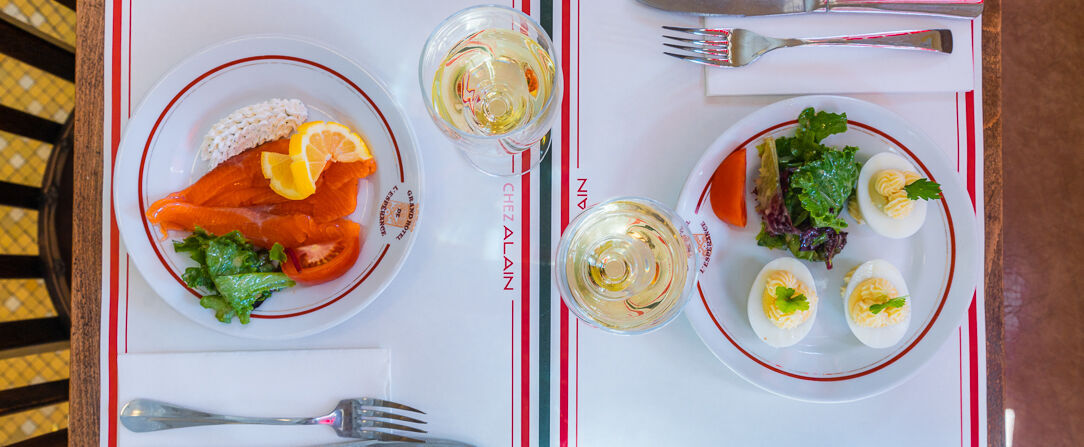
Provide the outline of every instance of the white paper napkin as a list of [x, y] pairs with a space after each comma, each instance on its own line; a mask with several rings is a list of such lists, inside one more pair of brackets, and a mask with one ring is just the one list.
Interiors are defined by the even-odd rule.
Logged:
[[709, 17], [704, 20], [706, 28], [742, 28], [773, 37], [818, 37], [924, 29], [950, 29], [953, 37], [953, 53], [947, 54], [934, 52], [860, 47], [821, 46], [779, 49], [766, 54], [752, 64], [738, 68], [722, 68], [706, 67], [706, 92], [708, 96], [732, 95], [783, 94], [934, 92], [966, 91], [974, 88], [974, 52], [980, 49], [974, 41], [971, 20], [892, 14], [851, 13], [817, 13], [782, 16], [744, 17]]
[[[118, 356], [119, 384], [118, 409], [133, 398], [150, 398], [201, 410], [222, 414], [263, 417], [311, 417], [326, 414], [342, 399], [356, 397], [389, 398], [389, 351], [382, 349], [338, 349], [334, 350], [218, 352], [127, 354]], [[330, 428], [321, 426], [276, 426], [232, 425], [185, 428], [146, 433], [133, 433], [118, 423], [119, 446], [302, 446], [341, 441]]]

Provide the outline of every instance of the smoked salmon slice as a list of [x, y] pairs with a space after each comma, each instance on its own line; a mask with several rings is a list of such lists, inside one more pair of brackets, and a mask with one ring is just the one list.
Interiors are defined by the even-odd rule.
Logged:
[[145, 213], [150, 222], [161, 227], [164, 236], [171, 230], [192, 231], [198, 226], [211, 233], [224, 234], [237, 229], [256, 245], [267, 248], [277, 242], [288, 248], [336, 240], [345, 236], [358, 237], [361, 225], [343, 218], [354, 212], [357, 205], [358, 180], [372, 174], [376, 169], [375, 159], [349, 163], [329, 163], [316, 182], [316, 192], [303, 200], [290, 200], [275, 193], [262, 173], [261, 154], [266, 151], [285, 154], [289, 151], [289, 139], [285, 138], [263, 144], [232, 157], [216, 167], [187, 188], [170, 194], [152, 204]]
[[318, 222], [311, 216], [300, 214], [277, 215], [249, 208], [231, 208], [209, 207], [177, 201], [160, 206], [154, 214], [148, 216], [151, 223], [160, 225], [164, 233], [173, 230], [193, 231], [197, 226], [213, 234], [224, 234], [235, 230], [239, 231], [256, 246], [271, 248], [275, 242], [282, 244], [285, 248], [290, 248], [338, 240], [348, 236], [357, 237], [360, 233], [360, 225], [347, 219], [337, 219], [326, 222]]

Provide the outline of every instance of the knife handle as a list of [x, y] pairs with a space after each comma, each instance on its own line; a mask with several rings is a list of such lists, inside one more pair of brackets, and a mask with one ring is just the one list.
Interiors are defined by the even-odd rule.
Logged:
[[983, 3], [962, 3], [946, 1], [936, 3], [928, 2], [889, 1], [849, 0], [827, 0], [827, 11], [849, 11], [882, 12], [924, 14], [940, 15], [956, 17], [973, 18], [979, 16], [983, 9]]

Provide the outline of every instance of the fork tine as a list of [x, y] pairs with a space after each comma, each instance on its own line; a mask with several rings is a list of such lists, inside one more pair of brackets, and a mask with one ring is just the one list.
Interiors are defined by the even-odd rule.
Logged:
[[392, 441], [416, 443], [424, 443], [425, 441], [417, 439], [378, 431], [362, 430], [356, 438], [366, 440], [387, 441], [391, 442]]
[[663, 45], [669, 47], [681, 50], [688, 51], [701, 54], [721, 56], [727, 56], [728, 52], [729, 52], [727, 48], [703, 48], [687, 46], [678, 45], [667, 43], [663, 43]]
[[724, 46], [728, 45], [728, 41], [724, 40], [701, 40], [684, 38], [666, 35], [662, 37], [682, 42], [694, 44], [698, 45], [717, 46]]
[[425, 412], [402, 404], [384, 400], [372, 398], [362, 398], [357, 401], [363, 406], [371, 406], [392, 408], [401, 410], [410, 411], [422, 414], [426, 414]]
[[421, 433], [428, 433], [424, 430], [423, 430], [408, 426], [384, 421], [365, 419], [360, 419], [359, 425], [366, 427], [380, 428]]
[[378, 418], [391, 419], [405, 422], [421, 424], [426, 424], [426, 422], [406, 416], [393, 413], [376, 410], [360, 409], [361, 414], [360, 417], [365, 418], [373, 417]]
[[700, 64], [718, 67], [732, 67], [733, 65], [726, 59], [709, 58], [675, 54], [676, 53], [664, 52], [664, 54], [680, 59]]
[[684, 27], [662, 26], [662, 28], [668, 30], [688, 33], [696, 35], [713, 36], [722, 36], [726, 37], [730, 35], [730, 30], [720, 29], [689, 28]]

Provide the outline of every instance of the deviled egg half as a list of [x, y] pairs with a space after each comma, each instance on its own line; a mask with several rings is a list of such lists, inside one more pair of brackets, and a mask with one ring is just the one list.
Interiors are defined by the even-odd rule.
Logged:
[[[883, 236], [895, 239], [907, 238], [919, 230], [924, 223], [927, 211], [927, 202], [917, 197], [928, 198], [929, 194], [922, 193], [934, 187], [939, 197], [940, 192], [939, 185], [925, 180], [909, 161], [894, 153], [884, 152], [873, 156], [862, 166], [857, 183], [855, 200], [857, 207], [852, 202], [848, 207], [849, 212], [855, 220], [869, 224], [872, 230]], [[909, 187], [918, 181], [923, 181], [915, 188]]]
[[896, 345], [902, 338], [908, 329], [911, 318], [911, 299], [905, 281], [897, 268], [887, 261], [875, 258], [858, 266], [845, 276], [842, 294], [847, 323], [854, 335], [864, 344], [873, 348], [886, 348]]
[[794, 345], [807, 335], [813, 326], [816, 316], [818, 300], [813, 277], [808, 268], [795, 258], [783, 257], [774, 260], [765, 265], [756, 277], [750, 290], [747, 308], [748, 315], [752, 328], [758, 337], [770, 346], [780, 348]]

